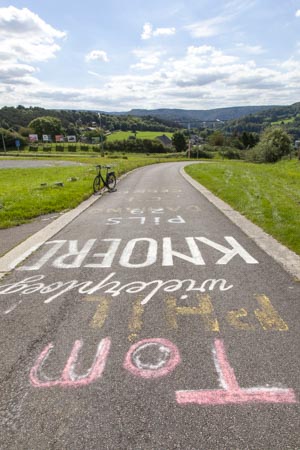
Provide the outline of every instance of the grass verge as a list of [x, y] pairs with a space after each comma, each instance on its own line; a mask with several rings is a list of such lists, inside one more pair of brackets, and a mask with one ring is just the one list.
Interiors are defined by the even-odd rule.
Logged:
[[226, 161], [222, 162], [189, 166], [185, 169], [188, 174], [238, 211], [296, 253], [300, 255], [300, 163], [296, 160], [284, 161], [274, 164], [255, 164], [240, 162], [232, 162]]
[[[119, 159], [80, 157], [66, 156], [60, 160], [80, 162], [86, 164], [82, 166], [68, 166], [62, 167], [58, 166], [46, 168], [10, 169], [0, 169], [0, 228], [7, 228], [25, 223], [40, 215], [67, 210], [75, 207], [93, 193], [92, 184], [96, 173], [95, 164], [114, 164], [117, 177], [138, 167], [154, 163], [170, 161], [179, 159], [155, 157], [150, 157], [143, 155], [131, 155], [126, 157], [129, 159]], [[63, 186], [55, 184], [63, 182]]]

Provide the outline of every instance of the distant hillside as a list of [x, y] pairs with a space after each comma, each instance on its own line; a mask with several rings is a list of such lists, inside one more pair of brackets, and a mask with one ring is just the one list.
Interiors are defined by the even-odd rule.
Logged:
[[[141, 117], [135, 117], [131, 115], [124, 114], [120, 115], [105, 113], [101, 111], [101, 116], [99, 116], [99, 112], [95, 111], [67, 110], [58, 110], [46, 109], [39, 107], [25, 107], [21, 105], [17, 107], [4, 107], [0, 109], [0, 128], [19, 130], [21, 128], [28, 127], [31, 121], [39, 117], [47, 116], [54, 117], [60, 120], [63, 128], [63, 132], [73, 135], [80, 134], [80, 129], [88, 127], [96, 127], [101, 125], [104, 129], [112, 131], [116, 130], [129, 131], [147, 131], [170, 132], [177, 128], [177, 125], [162, 119], [149, 116]], [[28, 135], [29, 131], [23, 130]]]
[[289, 106], [277, 106], [244, 116], [244, 117], [227, 122], [224, 126], [224, 130], [232, 132], [235, 131], [239, 133], [244, 131], [251, 132], [255, 132], [259, 133], [267, 127], [270, 126], [281, 126], [296, 139], [300, 139], [300, 101]]
[[252, 114], [272, 108], [274, 106], [243, 106], [239, 107], [220, 108], [207, 110], [194, 110], [172, 109], [155, 109], [151, 110], [141, 109], [132, 109], [131, 111], [124, 113], [116, 113], [119, 114], [123, 114], [141, 117], [142, 116], [152, 116], [161, 119], [182, 124], [191, 123], [191, 126], [197, 126], [197, 122], [226, 121], [240, 118], [247, 115]]

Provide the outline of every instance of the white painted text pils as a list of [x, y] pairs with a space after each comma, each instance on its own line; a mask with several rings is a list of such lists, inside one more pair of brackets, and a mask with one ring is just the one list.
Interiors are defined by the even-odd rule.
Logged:
[[185, 224], [186, 222], [182, 217], [178, 215], [172, 218], [166, 219], [162, 219], [159, 215], [159, 217], [153, 217], [148, 218], [144, 216], [138, 215], [130, 217], [115, 217], [107, 218], [105, 225], [109, 226], [110, 225], [132, 225], [132, 223], [134, 223], [138, 225], [151, 224], [155, 224], [155, 225], [168, 223], [171, 224]]

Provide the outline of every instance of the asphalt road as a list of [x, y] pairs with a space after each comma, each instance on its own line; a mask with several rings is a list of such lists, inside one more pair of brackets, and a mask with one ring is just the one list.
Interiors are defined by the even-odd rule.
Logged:
[[131, 449], [278, 450], [299, 449], [299, 303], [300, 285], [249, 238], [179, 175], [180, 162], [146, 167], [134, 172], [119, 183], [117, 192], [106, 194], [30, 257], [16, 270], [2, 280], [0, 286], [1, 354], [0, 449], [85, 449]]
[[70, 161], [48, 160], [35, 160], [23, 159], [25, 160], [19, 159], [6, 160], [0, 158], [0, 169], [17, 168], [37, 168], [56, 167], [73, 166], [80, 165], [84, 165], [83, 163], [79, 163]]

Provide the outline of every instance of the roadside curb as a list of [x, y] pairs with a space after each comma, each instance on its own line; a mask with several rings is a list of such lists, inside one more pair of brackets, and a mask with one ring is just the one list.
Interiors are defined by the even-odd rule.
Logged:
[[249, 220], [239, 213], [226, 203], [217, 197], [205, 187], [196, 181], [185, 172], [184, 168], [180, 168], [180, 174], [211, 203], [216, 207], [236, 225], [262, 249], [278, 263], [289, 273], [299, 281], [300, 281], [300, 256], [290, 250]]
[[[102, 197], [103, 193], [99, 195], [93, 195], [73, 209], [67, 212], [39, 231], [29, 237], [21, 243], [5, 254], [0, 259], [0, 279], [2, 278], [19, 264], [27, 258], [46, 242], [54, 236], [88, 208], [94, 204], [98, 200]], [[137, 169], [134, 169], [120, 176], [117, 180], [117, 184], [124, 178]]]

